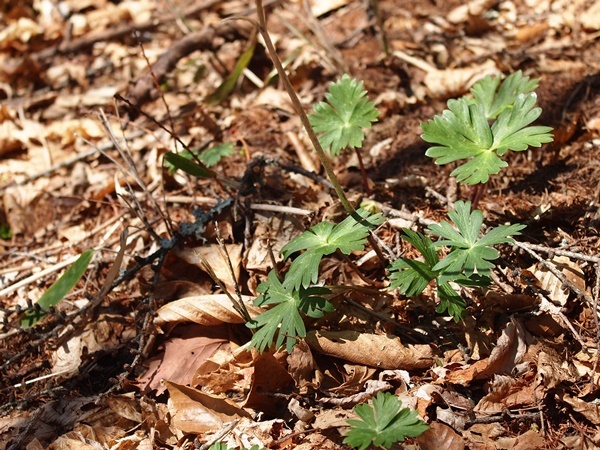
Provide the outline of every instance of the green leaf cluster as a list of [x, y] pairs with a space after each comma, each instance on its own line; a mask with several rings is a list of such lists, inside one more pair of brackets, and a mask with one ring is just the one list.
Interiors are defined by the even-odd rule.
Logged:
[[427, 142], [437, 144], [427, 150], [426, 155], [435, 159], [436, 164], [441, 165], [464, 159], [469, 160], [450, 173], [461, 183], [470, 185], [488, 182], [490, 175], [499, 173], [508, 164], [502, 158], [509, 150], [522, 151], [531, 146], [538, 147], [553, 140], [550, 126], [529, 126], [541, 115], [541, 109], [534, 107], [538, 96], [532, 90], [537, 87], [538, 79], [531, 80], [519, 71], [507, 77], [500, 86], [500, 79], [488, 76], [474, 85], [470, 92], [474, 96], [448, 100], [448, 109], [428, 122], [421, 124], [423, 132], [421, 137]]
[[339, 81], [331, 84], [329, 92], [325, 94], [326, 102], [320, 102], [314, 106], [314, 113], [308, 115], [309, 121], [315, 132], [319, 134], [319, 142], [324, 149], [329, 149], [332, 156], [339, 155], [343, 148], [361, 148], [365, 135], [363, 129], [368, 129], [377, 119], [379, 112], [375, 107], [374, 103], [369, 101], [367, 97], [367, 92], [363, 87], [363, 82], [352, 79], [349, 75], [344, 74]]
[[321, 318], [325, 312], [333, 311], [333, 305], [322, 296], [330, 293], [329, 289], [321, 287], [314, 287], [294, 289], [287, 285], [280, 282], [275, 272], [271, 271], [268, 276], [268, 281], [260, 284], [257, 289], [261, 295], [253, 302], [258, 306], [274, 306], [247, 323], [248, 328], [257, 329], [252, 338], [251, 345], [261, 353], [275, 342], [275, 347], [280, 347], [285, 339], [287, 352], [291, 352], [298, 338], [305, 338], [306, 330], [301, 312], [311, 318]]
[[296, 289], [300, 287], [306, 287], [317, 281], [319, 265], [322, 257], [340, 251], [345, 254], [363, 250], [370, 229], [374, 228], [379, 225], [385, 220], [380, 212], [370, 216], [365, 209], [359, 209], [356, 213], [356, 217], [350, 216], [338, 224], [327, 222], [322, 222], [314, 226], [291, 241], [282, 248], [282, 254], [287, 260], [294, 252], [305, 251], [293, 261], [286, 276], [285, 283]]
[[291, 264], [283, 282], [279, 280], [275, 272], [271, 271], [266, 282], [261, 283], [257, 289], [261, 295], [253, 302], [258, 306], [274, 306], [254, 319], [246, 325], [256, 331], [250, 343], [261, 352], [275, 343], [277, 348], [285, 341], [287, 350], [291, 351], [297, 340], [306, 336], [306, 329], [304, 324], [303, 315], [312, 318], [321, 318], [324, 313], [333, 311], [333, 305], [322, 296], [331, 293], [327, 288], [311, 286], [318, 281], [318, 274], [320, 262], [323, 257], [339, 251], [345, 254], [363, 250], [370, 230], [382, 223], [384, 219], [380, 213], [372, 215], [360, 208], [354, 216], [349, 216], [338, 224], [322, 222], [314, 226], [291, 241], [282, 248], [282, 254], [287, 259], [293, 254], [303, 251]]
[[353, 410], [362, 420], [348, 420], [350, 429], [343, 442], [360, 450], [365, 450], [371, 445], [387, 448], [391, 447], [394, 443], [403, 441], [407, 437], [417, 437], [429, 428], [422, 420], [417, 417], [417, 412], [408, 408], [402, 408], [402, 403], [393, 394], [380, 392], [372, 399], [372, 406], [365, 404], [357, 405]]
[[[400, 258], [393, 262], [390, 268], [391, 289], [398, 289], [402, 294], [412, 297], [421, 294], [430, 282], [435, 280], [440, 301], [436, 312], [442, 313], [446, 312], [458, 322], [464, 313], [466, 304], [450, 283], [454, 283], [465, 286], [486, 286], [490, 284], [490, 273], [495, 264], [491, 262], [500, 256], [494, 245], [513, 242], [511, 236], [518, 235], [525, 226], [519, 224], [499, 226], [490, 230], [482, 237], [483, 214], [480, 210], [471, 211], [471, 203], [459, 201], [455, 203], [455, 209], [447, 214], [454, 224], [444, 221], [439, 224], [433, 224], [428, 227], [429, 233], [442, 238], [434, 242], [424, 234], [405, 229], [403, 239], [413, 245], [423, 257], [423, 262], [406, 258]], [[439, 260], [439, 247], [448, 247], [449, 251], [445, 257]]]

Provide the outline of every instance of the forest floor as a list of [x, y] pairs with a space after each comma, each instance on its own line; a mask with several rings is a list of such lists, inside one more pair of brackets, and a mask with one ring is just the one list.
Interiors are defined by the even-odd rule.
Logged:
[[[508, 75], [518, 70], [540, 82], [536, 91], [543, 113], [536, 123], [554, 128], [554, 143], [505, 155], [509, 167], [491, 178], [479, 206], [489, 227], [516, 222], [527, 226], [514, 244], [502, 245], [490, 290], [461, 290], [468, 309], [459, 323], [437, 312], [433, 287], [412, 299], [389, 289], [388, 268], [369, 247], [348, 256], [365, 275], [359, 277], [348, 260], [333, 254], [322, 259], [319, 281], [332, 288], [335, 310], [316, 320], [305, 318], [308, 335], [289, 352], [273, 348], [260, 354], [248, 345], [252, 335], [226, 293], [241, 298], [253, 315], [263, 310], [251, 304], [272, 266], [287, 267], [278, 251], [295, 236], [323, 220], [338, 222], [345, 217], [260, 38], [247, 20], [225, 20], [232, 17], [257, 18], [253, 2], [157, 0], [7, 0], [0, 7], [0, 309], [0, 449], [178, 449], [207, 448], [219, 440], [230, 448], [311, 449], [351, 448], [343, 444], [353, 407], [383, 391], [395, 394], [405, 406], [415, 409], [431, 429], [392, 448], [434, 449], [600, 449], [599, 285], [600, 161], [600, 0], [421, 0], [266, 2], [267, 27], [306, 112], [323, 99], [330, 84], [346, 72], [361, 81], [380, 113], [361, 150], [370, 183], [364, 188], [356, 154], [349, 150], [331, 161], [352, 202], [369, 201], [389, 219], [373, 232], [394, 255], [414, 254], [400, 236], [402, 226], [425, 233], [427, 222], [444, 220], [449, 205], [472, 194], [449, 176], [455, 165], [438, 166], [427, 156], [420, 125], [445, 109], [447, 100], [467, 93], [472, 84], [486, 75]], [[79, 284], [34, 327], [22, 328], [21, 317], [85, 250], [95, 248], [91, 262]], [[217, 149], [215, 177], [199, 178], [166, 168], [163, 155], [185, 149]]]

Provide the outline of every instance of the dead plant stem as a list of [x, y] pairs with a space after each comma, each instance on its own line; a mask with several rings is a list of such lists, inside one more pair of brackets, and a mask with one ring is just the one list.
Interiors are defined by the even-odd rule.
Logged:
[[266, 17], [262, 2], [262, 0], [256, 0], [258, 23], [255, 23], [263, 39], [268, 52], [274, 64], [278, 74], [289, 96], [294, 108], [300, 119], [310, 139], [340, 201], [342, 205], [350, 215], [355, 215], [356, 210], [348, 200], [342, 187], [333, 170], [333, 167], [329, 158], [320, 144], [317, 136], [312, 127], [300, 101], [287, 75], [266, 28]]

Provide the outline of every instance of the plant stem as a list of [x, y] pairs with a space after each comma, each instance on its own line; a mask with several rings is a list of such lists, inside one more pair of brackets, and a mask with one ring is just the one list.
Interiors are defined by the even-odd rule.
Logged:
[[371, 190], [368, 181], [367, 173], [365, 168], [360, 150], [356, 147], [354, 149], [357, 156], [361, 173], [364, 188], [367, 195], [371, 195]]
[[477, 209], [478, 204], [482, 197], [486, 189], [487, 185], [487, 183], [483, 183], [485, 184], [479, 184], [473, 187], [471, 194], [472, 205], [471, 208], [472, 211], [476, 209]]
[[262, 0], [256, 0], [257, 13], [258, 17], [258, 29], [264, 41], [268, 52], [274, 64], [280, 78], [289, 96], [295, 111], [298, 115], [309, 137], [340, 201], [342, 205], [350, 215], [354, 215], [356, 211], [347, 198], [335, 174], [330, 160], [320, 144], [317, 136], [312, 127], [300, 101], [289, 79], [277, 54], [266, 28], [266, 18]]

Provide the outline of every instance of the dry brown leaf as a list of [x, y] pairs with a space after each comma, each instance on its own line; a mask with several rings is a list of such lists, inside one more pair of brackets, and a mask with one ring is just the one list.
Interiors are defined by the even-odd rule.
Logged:
[[560, 354], [551, 348], [544, 347], [536, 351], [537, 361], [537, 372], [534, 385], [536, 398], [540, 401], [543, 400], [547, 392], [557, 386], [562, 382], [571, 378], [571, 374], [563, 366], [563, 359]]
[[489, 358], [484, 359], [463, 368], [448, 373], [445, 378], [448, 382], [456, 384], [465, 385], [475, 380], [487, 379], [497, 374], [502, 374], [511, 373], [512, 369], [522, 361], [527, 349], [527, 345], [525, 339], [525, 331], [522, 325], [516, 319], [512, 319], [507, 325], [500, 336], [496, 345], [493, 349]]
[[199, 434], [220, 429], [225, 423], [242, 418], [251, 418], [250, 414], [245, 411], [229, 398], [210, 395], [198, 390], [164, 380], [163, 382], [168, 389], [170, 398], [168, 404], [171, 417], [171, 425], [176, 429], [182, 432]]
[[218, 279], [222, 282], [231, 293], [235, 292], [235, 284], [239, 279], [241, 264], [241, 256], [243, 244], [225, 244], [225, 248], [229, 257], [233, 271], [234, 280], [231, 273], [230, 266], [220, 245], [216, 244], [210, 244], [192, 248], [184, 248], [176, 250], [175, 254], [190, 264], [195, 265], [202, 270], [206, 272], [203, 261], [208, 263]]
[[270, 393], [286, 391], [293, 381], [286, 368], [273, 355], [268, 353], [258, 354], [253, 351], [254, 362], [253, 363], [252, 383], [247, 397], [242, 406], [270, 414], [274, 414], [281, 405], [281, 399], [274, 398]]
[[533, 383], [524, 386], [522, 381], [510, 376], [502, 375], [495, 375], [488, 394], [481, 399], [474, 410], [486, 413], [498, 413], [508, 408], [513, 409], [519, 407], [534, 405], [536, 402]]
[[284, 245], [302, 232], [301, 223], [288, 216], [272, 213], [264, 212], [256, 213], [257, 223], [253, 236], [252, 243], [245, 256], [245, 267], [249, 270], [267, 271], [272, 268], [272, 262], [268, 250], [269, 244], [277, 262], [282, 261], [281, 249]]
[[312, 348], [325, 354], [356, 363], [384, 369], [403, 369], [407, 370], [429, 368], [434, 362], [434, 353], [431, 347], [427, 345], [403, 345], [398, 337], [386, 335], [379, 335], [364, 333], [360, 333], [356, 331], [308, 331], [306, 340]]
[[464, 94], [478, 81], [484, 78], [486, 75], [497, 76], [501, 74], [497, 67], [495, 61], [488, 60], [481, 65], [462, 68], [441, 70], [434, 70], [427, 73], [424, 82], [430, 94], [433, 98], [445, 98], [456, 97]]
[[[338, 406], [346, 408], [351, 408], [360, 403], [364, 403], [371, 399], [378, 393], [390, 390], [393, 386], [389, 382], [378, 380], [367, 380], [361, 390], [355, 394], [343, 397], [323, 397], [319, 399], [321, 403], [325, 404]], [[402, 402], [406, 407], [406, 402]]]
[[52, 368], [52, 373], [66, 376], [77, 372], [86, 356], [94, 353], [98, 351], [108, 351], [116, 348], [123, 342], [127, 341], [135, 336], [135, 330], [131, 328], [124, 328], [122, 317], [118, 316], [102, 315], [88, 325], [85, 330], [80, 333], [75, 335], [57, 349], [51, 356]]
[[134, 397], [133, 394], [126, 394], [122, 395], [114, 395], [110, 396], [106, 399], [106, 403], [115, 414], [126, 419], [136, 423], [141, 423], [143, 419], [142, 413], [139, 400]]
[[582, 415], [587, 419], [593, 424], [600, 427], [600, 404], [585, 401], [567, 394], [561, 395], [561, 399], [567, 403], [572, 406], [574, 411]]
[[416, 439], [420, 446], [421, 450], [437, 450], [441, 449], [448, 450], [464, 450], [465, 446], [464, 439], [459, 435], [450, 427], [442, 423], [436, 422], [428, 423], [429, 428]]
[[492, 351], [489, 359], [488, 368], [488, 375], [503, 374], [510, 373], [516, 365], [523, 361], [523, 357], [526, 353], [527, 347], [525, 331], [520, 321], [513, 318], [506, 326], [499, 337], [497, 344]]
[[142, 391], [155, 390], [160, 394], [165, 390], [161, 380], [166, 379], [176, 383], [189, 384], [192, 380], [197, 369], [201, 365], [210, 357], [223, 348], [229, 348], [226, 329], [214, 327], [207, 328], [193, 324], [176, 327], [164, 344], [164, 352], [153, 357], [146, 362], [147, 370], [137, 381], [138, 385]]
[[317, 416], [313, 424], [313, 428], [317, 430], [324, 430], [333, 428], [348, 427], [347, 420], [358, 418], [357, 414], [342, 408], [336, 408], [332, 409], [329, 409], [317, 414]]
[[600, 1], [596, 0], [585, 12], [578, 17], [578, 19], [584, 28], [589, 31], [595, 31], [600, 30]]
[[[528, 269], [536, 278], [540, 282], [541, 288], [548, 292], [548, 296], [552, 301], [561, 306], [565, 305], [568, 299], [570, 292], [569, 288], [563, 285], [561, 281], [544, 266], [538, 263]], [[584, 292], [586, 289], [585, 277], [582, 270], [577, 263], [573, 262], [567, 256], [556, 256], [548, 262], [553, 264], [557, 270], [563, 274], [567, 280]]]
[[495, 5], [497, 4], [497, 0], [472, 0], [455, 8], [447, 14], [447, 18], [450, 23], [457, 24], [468, 21], [471, 16], [480, 16]]
[[[193, 322], [201, 325], [210, 326], [219, 325], [224, 323], [237, 324], [241, 324], [246, 323], [244, 319], [234, 308], [231, 300], [227, 294], [211, 294], [209, 295], [199, 295], [183, 298], [166, 304], [157, 311], [157, 316], [155, 320], [155, 324], [160, 327], [186, 322]], [[255, 307], [252, 303], [255, 298], [248, 296], [241, 296], [252, 318], [261, 313], [262, 309]]]
[[25, 17], [21, 17], [15, 22], [13, 22], [4, 27], [0, 32], [0, 48], [5, 49], [13, 46], [18, 48], [22, 46], [22, 44], [29, 42], [31, 38], [42, 34], [43, 30], [35, 21]]
[[293, 379], [297, 388], [300, 393], [307, 393], [309, 387], [319, 387], [313, 380], [315, 366], [315, 362], [312, 354], [310, 348], [305, 341], [298, 341], [290, 354], [287, 358], [288, 368], [287, 367], [288, 372]]

